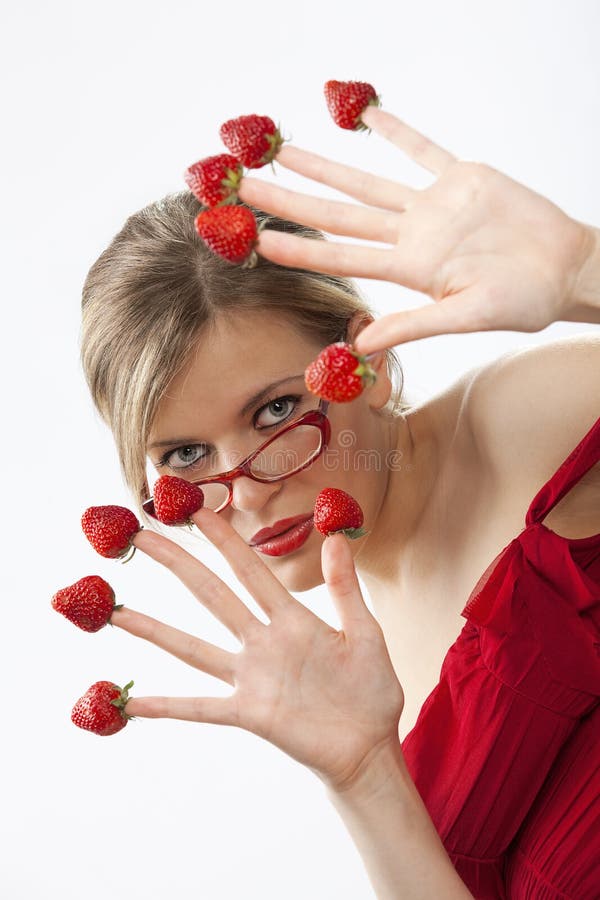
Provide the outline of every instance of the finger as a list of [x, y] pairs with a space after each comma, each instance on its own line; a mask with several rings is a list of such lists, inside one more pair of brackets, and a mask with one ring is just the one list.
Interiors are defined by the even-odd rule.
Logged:
[[350, 637], [355, 633], [364, 632], [365, 626], [373, 624], [373, 617], [365, 602], [360, 588], [348, 539], [342, 534], [332, 534], [323, 541], [321, 553], [322, 570], [327, 588], [336, 608], [344, 632]]
[[157, 646], [191, 666], [235, 686], [234, 671], [236, 655], [213, 645], [185, 632], [172, 627], [153, 618], [127, 607], [113, 611], [110, 623]]
[[472, 332], [481, 330], [480, 324], [481, 316], [462, 298], [458, 300], [451, 296], [441, 301], [403, 312], [387, 315], [364, 328], [354, 341], [354, 347], [360, 354], [367, 354], [378, 350], [390, 348], [399, 344], [441, 334], [462, 333]]
[[402, 150], [417, 163], [432, 173], [440, 175], [453, 163], [457, 161], [457, 157], [442, 148], [398, 118], [382, 109], [374, 106], [368, 106], [361, 116], [362, 120], [367, 126]]
[[243, 201], [275, 215], [331, 233], [393, 244], [397, 239], [399, 224], [399, 214], [311, 196], [285, 189], [258, 179], [245, 177], [238, 195]]
[[360, 277], [392, 281], [396, 280], [394, 268], [395, 258], [392, 250], [363, 247], [359, 245], [317, 240], [297, 236], [266, 228], [260, 233], [256, 249], [259, 254], [272, 261], [283, 266], [304, 268], [308, 270], [343, 276]]
[[166, 718], [225, 725], [237, 725], [236, 704], [229, 698], [197, 697], [158, 697], [148, 697], [132, 698], [126, 703], [125, 710], [130, 716], [149, 718]]
[[296, 602], [271, 571], [228, 522], [211, 510], [203, 508], [190, 516], [201, 531], [221, 553], [230, 565], [236, 577], [271, 619], [277, 612], [285, 610], [292, 603]]
[[252, 626], [264, 624], [248, 608], [216, 575], [195, 557], [169, 539], [148, 529], [142, 529], [133, 536], [132, 543], [139, 549], [173, 572], [195, 597], [206, 608], [244, 644], [244, 636]]
[[356, 168], [341, 164], [289, 144], [284, 144], [276, 158], [281, 165], [306, 177], [334, 188], [366, 204], [388, 210], [403, 211], [415, 196], [415, 190], [398, 182], [380, 177]]

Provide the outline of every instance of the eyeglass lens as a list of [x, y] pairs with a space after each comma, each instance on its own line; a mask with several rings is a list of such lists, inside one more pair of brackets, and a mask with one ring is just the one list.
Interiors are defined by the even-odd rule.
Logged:
[[[251, 462], [251, 473], [263, 481], [276, 480], [301, 468], [320, 452], [321, 444], [321, 431], [316, 425], [300, 425], [283, 434], [267, 446]], [[204, 495], [204, 505], [212, 510], [216, 510], [225, 504], [228, 498], [228, 489], [226, 485], [218, 483], [200, 485]], [[209, 473], [195, 477], [211, 477]]]

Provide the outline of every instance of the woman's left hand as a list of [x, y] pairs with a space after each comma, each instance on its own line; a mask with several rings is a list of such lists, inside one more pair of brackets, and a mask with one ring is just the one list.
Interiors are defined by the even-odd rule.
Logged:
[[347, 538], [339, 533], [323, 540], [321, 568], [344, 630], [336, 631], [296, 600], [284, 587], [256, 553], [226, 521], [210, 510], [201, 509], [191, 517], [197, 526], [225, 557], [234, 573], [269, 618], [267, 625], [255, 616], [234, 592], [200, 561], [168, 538], [144, 528], [133, 537], [134, 545], [173, 572], [190, 590], [192, 594], [236, 636], [243, 648], [234, 654], [126, 607], [112, 613], [111, 623], [159, 646], [190, 665], [235, 687], [229, 697], [133, 697], [125, 709], [132, 716], [156, 718], [164, 717], [237, 726], [263, 737], [315, 772], [329, 788], [338, 791], [355, 784], [379, 753], [399, 744], [398, 725], [405, 698], [393, 668], [381, 628], [363, 600]]
[[488, 165], [457, 158], [388, 112], [370, 105], [362, 115], [363, 122], [437, 177], [429, 187], [419, 190], [386, 177], [380, 177], [329, 160], [286, 143], [276, 157], [278, 164], [357, 199], [361, 204], [332, 201], [291, 191], [245, 175], [239, 194], [241, 200], [271, 213], [337, 235], [384, 243], [387, 249], [357, 243], [321, 242], [265, 228], [260, 234], [257, 251], [272, 262], [337, 275], [391, 281], [431, 296], [435, 303], [387, 315], [363, 328], [353, 345], [360, 353], [369, 353], [432, 335], [493, 330], [539, 331], [558, 319], [568, 319], [580, 273], [594, 246], [593, 229], [569, 217], [549, 200]]

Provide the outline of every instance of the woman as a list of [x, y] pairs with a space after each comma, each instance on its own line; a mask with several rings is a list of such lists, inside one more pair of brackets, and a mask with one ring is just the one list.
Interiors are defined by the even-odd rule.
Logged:
[[[362, 117], [366, 125], [390, 139], [438, 177], [424, 192], [344, 167], [286, 145], [277, 158], [282, 165], [355, 196], [361, 206], [306, 197], [245, 177], [241, 200], [277, 216], [260, 235], [260, 266], [246, 272], [209, 254], [192, 231], [198, 204], [189, 194], [174, 195], [132, 216], [89, 273], [84, 289], [82, 361], [95, 404], [115, 435], [124, 476], [140, 506], [148, 494], [146, 454], [159, 474], [176, 474], [194, 481], [232, 470], [281, 430], [313, 411], [307, 430], [330, 427], [329, 447], [313, 442], [308, 466], [267, 483], [241, 474], [192, 517], [198, 529], [219, 549], [265, 614], [263, 622], [201, 562], [163, 534], [144, 528], [132, 542], [174, 573], [242, 643], [235, 655], [127, 608], [116, 611], [110, 621], [234, 687], [227, 698], [134, 698], [127, 705], [128, 714], [235, 725], [260, 734], [319, 776], [361, 853], [377, 897], [597, 897], [600, 668], [597, 653], [600, 621], [600, 420], [598, 414], [600, 343], [595, 335], [517, 353], [467, 373], [451, 388], [415, 408], [393, 393], [394, 344], [438, 333], [498, 329], [536, 331], [556, 320], [600, 322], [600, 232], [570, 218], [548, 201], [487, 166], [458, 160], [389, 114], [370, 106]], [[303, 387], [303, 370], [324, 346], [342, 338], [373, 357], [378, 381], [352, 403], [323, 406]], [[366, 536], [351, 542], [340, 534], [323, 539], [309, 521], [316, 494], [326, 485], [346, 489], [364, 508]], [[435, 304], [375, 321], [346, 276], [392, 280], [432, 296]], [[342, 627], [334, 630], [289, 594], [326, 583]], [[389, 244], [385, 250], [320, 241], [312, 228]], [[376, 617], [369, 613], [355, 573], [360, 573], [369, 589]], [[265, 528], [287, 536], [263, 541]]]

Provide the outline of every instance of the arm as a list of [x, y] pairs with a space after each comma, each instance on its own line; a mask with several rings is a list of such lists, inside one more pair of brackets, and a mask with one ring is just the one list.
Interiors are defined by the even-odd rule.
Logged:
[[399, 741], [396, 747], [386, 746], [357, 782], [343, 791], [327, 789], [328, 796], [347, 828], [362, 858], [378, 900], [430, 900], [437, 897], [446, 900], [462, 900], [473, 897], [454, 868], [413, 781], [409, 775]]
[[270, 741], [318, 775], [357, 844], [381, 900], [442, 897], [446, 900], [471, 897], [453, 867], [405, 765], [398, 737], [398, 726], [405, 698], [394, 671], [381, 628], [364, 602], [346, 537], [333, 533], [322, 542], [322, 572], [344, 630], [335, 631], [289, 594], [229, 523], [210, 510], [200, 509], [191, 517], [198, 528], [214, 543], [271, 621], [265, 626], [223, 582], [191, 554], [159, 534], [143, 528], [132, 538], [135, 546], [169, 568], [242, 642], [242, 650], [233, 654], [126, 607], [113, 611], [110, 623], [152, 642], [192, 666], [229, 683], [236, 690], [228, 697], [132, 697], [127, 704], [128, 715], [152, 718], [166, 717], [239, 726]]
[[586, 229], [588, 248], [585, 260], [581, 268], [568, 303], [565, 321], [592, 323], [600, 323], [600, 229], [588, 225]]

